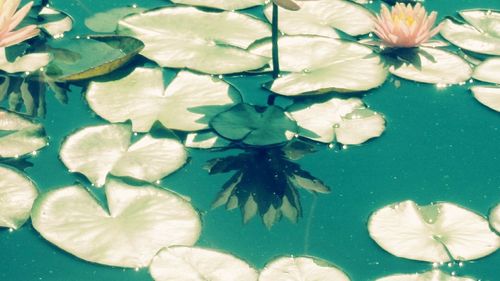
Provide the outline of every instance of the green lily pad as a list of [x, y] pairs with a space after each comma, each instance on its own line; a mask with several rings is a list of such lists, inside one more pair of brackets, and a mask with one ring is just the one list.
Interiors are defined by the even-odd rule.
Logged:
[[32, 222], [34, 227], [45, 239], [66, 251], [84, 260], [106, 265], [135, 268], [147, 266], [160, 249], [174, 245], [192, 245], [197, 241], [201, 231], [201, 223], [199, 215], [189, 202], [173, 192], [150, 185], [132, 186], [121, 181], [113, 179], [107, 182], [105, 189], [109, 211], [105, 210], [83, 186], [71, 186], [54, 190], [41, 195], [35, 202], [32, 212]]
[[145, 11], [145, 9], [134, 6], [130, 7], [122, 7], [109, 10], [105, 12], [93, 14], [91, 17], [85, 19], [85, 25], [90, 29], [95, 32], [110, 33], [115, 31], [117, 27], [119, 20], [124, 17], [132, 14], [136, 14]]
[[184, 143], [186, 147], [191, 148], [205, 149], [218, 148], [222, 148], [226, 147], [230, 145], [230, 141], [229, 141], [210, 131], [205, 132], [201, 132], [189, 133], [186, 137], [185, 143]]
[[50, 62], [51, 58], [50, 54], [46, 53], [34, 53], [28, 54], [18, 57], [12, 62], [9, 61], [7, 57], [5, 52], [5, 48], [0, 48], [0, 70], [9, 73], [28, 72], [32, 72], [37, 71], [44, 67]]
[[218, 78], [186, 71], [180, 71], [165, 89], [161, 69], [136, 68], [133, 72], [120, 80], [105, 82], [91, 82], [86, 93], [86, 97], [90, 106], [98, 115], [111, 122], [123, 122], [131, 119], [134, 131], [145, 132], [149, 131], [154, 122], [159, 121], [166, 127], [177, 130], [188, 131], [196, 131], [208, 128], [208, 120], [220, 112], [228, 109], [241, 99], [231, 86]]
[[16, 158], [36, 151], [44, 147], [48, 144], [48, 139], [41, 124], [34, 123], [18, 114], [1, 109], [0, 110], [0, 158]]
[[472, 278], [466, 277], [453, 276], [443, 272], [439, 270], [433, 270], [426, 272], [422, 273], [408, 274], [401, 274], [393, 275], [377, 279], [376, 281], [478, 281]]
[[158, 180], [172, 173], [184, 165], [187, 160], [187, 154], [182, 144], [176, 140], [165, 138], [159, 139], [147, 134], [131, 145], [132, 132], [129, 126], [117, 124], [111, 124], [84, 128], [69, 136], [62, 144], [60, 153], [61, 161], [73, 172], [83, 173], [94, 185], [101, 186], [105, 183], [108, 174], [130, 177], [150, 182]]
[[469, 24], [461, 24], [449, 19], [445, 20], [440, 32], [442, 36], [453, 44], [458, 46], [461, 48], [478, 53], [492, 55], [500, 55], [500, 29], [498, 28], [500, 24], [500, 12], [489, 10], [467, 10], [459, 12], [460, 16], [466, 20]]
[[150, 273], [155, 281], [175, 281], [179, 280], [202, 281], [210, 280], [211, 281], [257, 281], [258, 276], [258, 272], [245, 262], [232, 255], [213, 250], [193, 247], [179, 246], [175, 246], [161, 250], [151, 263], [150, 268]]
[[335, 266], [327, 262], [314, 257], [282, 257], [277, 259], [276, 259], [267, 264], [260, 274], [259, 281], [277, 281], [300, 280], [307, 281], [324, 280], [347, 281], [351, 280], [346, 274]]
[[[340, 38], [335, 28], [352, 36], [356, 36], [369, 33], [374, 29], [374, 16], [369, 10], [358, 4], [349, 1], [337, 0], [319, 0], [315, 1], [301, 1], [295, 2], [300, 6], [300, 10], [295, 11], [279, 8], [279, 30], [288, 35], [317, 35], [334, 38]], [[268, 4], [264, 11], [266, 18], [272, 23], [272, 4]]]
[[469, 64], [462, 58], [450, 52], [434, 48], [421, 47], [419, 53], [418, 53], [420, 65], [406, 64], [398, 67], [392, 66], [388, 70], [394, 75], [402, 78], [419, 82], [444, 85], [461, 83], [467, 81], [472, 76], [472, 70]]
[[500, 112], [500, 87], [486, 86], [472, 86], [471, 90], [474, 96], [479, 102], [488, 107], [499, 112]]
[[188, 68], [211, 74], [222, 74], [242, 72], [261, 68], [267, 63], [268, 59], [248, 52], [246, 48], [256, 40], [271, 36], [269, 25], [250, 16], [234, 12], [207, 12], [191, 7], [168, 7], [149, 11], [139, 14], [126, 17], [119, 22], [118, 34], [134, 36], [145, 43], [145, 47], [141, 54], [164, 67], [181, 68]]
[[311, 99], [298, 102], [286, 109], [296, 121], [299, 126], [299, 135], [317, 141], [325, 143], [330, 143], [336, 141], [343, 144], [360, 144], [372, 138], [380, 136], [385, 131], [385, 120], [381, 115], [367, 108], [360, 99], [356, 98], [344, 99], [336, 98], [332, 98], [323, 102], [319, 102]]
[[228, 110], [217, 115], [210, 121], [211, 127], [220, 135], [228, 139], [236, 141], [240, 141], [248, 145], [262, 146], [282, 143], [292, 139], [297, 131], [297, 125], [295, 121], [290, 118], [288, 114], [279, 107], [275, 106], [264, 107], [264, 108], [241, 103]]
[[491, 58], [486, 60], [476, 67], [474, 71], [473, 78], [481, 81], [493, 83], [500, 84], [500, 58]]
[[499, 204], [491, 210], [489, 218], [491, 226], [499, 233], [500, 233], [500, 204]]
[[432, 262], [447, 262], [451, 260], [474, 260], [488, 255], [496, 251], [500, 245], [500, 237], [491, 231], [487, 220], [478, 214], [454, 204], [448, 203], [438, 203], [426, 206], [419, 206], [412, 201], [405, 201], [384, 207], [371, 215], [368, 225], [370, 235], [383, 249], [396, 256], [409, 259]]
[[238, 1], [232, 0], [171, 0], [173, 3], [180, 4], [198, 6], [218, 9], [231, 11], [249, 8], [251, 7], [263, 5], [265, 4], [266, 0], [236, 0]]
[[91, 37], [53, 40], [48, 43], [48, 51], [55, 57], [47, 67], [46, 73], [55, 80], [62, 81], [67, 81], [82, 80], [102, 75], [109, 73], [125, 64], [133, 57], [142, 50], [144, 46], [142, 42], [131, 37], [123, 36], [93, 36]]
[[[280, 70], [285, 73], [267, 87], [272, 91], [281, 95], [290, 96], [296, 96], [306, 94], [320, 94], [333, 91], [348, 92], [365, 91], [379, 86], [386, 80], [387, 72], [379, 57], [369, 48], [356, 43], [318, 36], [286, 36], [279, 39]], [[249, 50], [253, 53], [270, 58], [272, 57], [272, 44], [268, 40], [253, 45]]]
[[33, 182], [20, 172], [11, 168], [0, 165], [0, 227], [6, 227], [14, 229], [18, 229], [28, 220], [31, 211], [32, 205], [38, 194], [38, 192]]

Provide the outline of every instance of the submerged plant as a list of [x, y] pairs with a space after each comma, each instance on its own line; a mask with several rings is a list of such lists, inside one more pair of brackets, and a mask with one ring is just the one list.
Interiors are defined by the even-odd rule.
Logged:
[[17, 30], [14, 30], [28, 14], [33, 4], [33, 2], [28, 3], [16, 12], [17, 9], [20, 3], [20, 0], [0, 0], [0, 48], [14, 45], [33, 37], [39, 34], [39, 30], [36, 25], [29, 25], [24, 27]]

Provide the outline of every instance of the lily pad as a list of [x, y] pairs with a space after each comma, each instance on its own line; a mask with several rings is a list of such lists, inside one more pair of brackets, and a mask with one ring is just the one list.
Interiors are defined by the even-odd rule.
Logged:
[[189, 133], [186, 137], [185, 143], [184, 143], [186, 147], [191, 148], [205, 149], [218, 148], [224, 148], [230, 145], [230, 141], [229, 141], [210, 131], [206, 132], [201, 132]]
[[406, 64], [398, 67], [392, 66], [388, 69], [392, 74], [402, 78], [419, 82], [435, 84], [458, 84], [466, 81], [472, 76], [472, 70], [469, 64], [464, 59], [450, 52], [434, 48], [420, 47], [419, 56], [420, 65], [416, 66], [411, 64]]
[[176, 246], [164, 249], [154, 258], [150, 266], [150, 273], [155, 281], [175, 281], [179, 280], [202, 281], [208, 280], [213, 281], [257, 281], [258, 276], [258, 272], [245, 262], [229, 254], [207, 249], [192, 247]]
[[360, 144], [372, 138], [380, 136], [385, 131], [385, 120], [381, 115], [367, 108], [360, 99], [356, 98], [343, 99], [337, 98], [332, 98], [322, 102], [310, 99], [298, 102], [286, 109], [296, 121], [299, 126], [299, 135], [317, 141], [325, 143], [330, 143], [336, 141], [343, 144]]
[[240, 72], [262, 68], [269, 59], [248, 52], [246, 48], [256, 40], [271, 36], [269, 25], [250, 16], [234, 12], [207, 12], [191, 7], [167, 7], [149, 11], [139, 14], [126, 17], [119, 22], [118, 33], [136, 37], [145, 43], [145, 47], [141, 54], [164, 67], [181, 68], [188, 68], [211, 74], [224, 74]]
[[47, 67], [46, 73], [55, 80], [62, 81], [69, 81], [82, 80], [102, 75], [109, 73], [125, 64], [133, 57], [142, 50], [144, 46], [142, 42], [131, 37], [123, 36], [93, 36], [91, 37], [53, 40], [48, 43], [48, 51], [55, 57]]
[[[296, 96], [306, 94], [320, 94], [332, 91], [348, 92], [365, 91], [379, 86], [386, 80], [387, 72], [379, 57], [369, 48], [356, 43], [318, 36], [286, 36], [279, 39], [280, 69], [285, 73], [268, 86], [271, 91], [286, 96]], [[270, 58], [272, 57], [272, 44], [268, 40], [253, 45], [249, 50], [253, 53]]]
[[44, 147], [48, 144], [48, 139], [41, 124], [34, 123], [18, 114], [1, 109], [0, 110], [0, 158], [16, 158], [36, 151]]
[[73, 172], [83, 173], [94, 185], [101, 186], [105, 183], [108, 174], [130, 177], [150, 182], [158, 180], [172, 173], [184, 165], [187, 160], [187, 154], [182, 144], [177, 140], [165, 138], [160, 139], [147, 135], [131, 145], [132, 132], [129, 126], [117, 124], [85, 127], [69, 136], [61, 146], [60, 157], [64, 164]]
[[479, 102], [488, 107], [499, 112], [500, 112], [500, 87], [480, 86], [472, 86], [471, 90], [474, 96]]
[[0, 227], [6, 227], [14, 229], [18, 229], [20, 227], [28, 220], [31, 211], [32, 205], [38, 194], [38, 192], [33, 182], [20, 172], [11, 168], [0, 165]]
[[469, 24], [461, 24], [449, 19], [445, 20], [443, 24], [440, 32], [442, 36], [453, 44], [458, 46], [461, 48], [478, 53], [492, 55], [500, 55], [500, 12], [489, 10], [467, 10], [459, 12], [460, 16], [466, 20]]
[[[335, 28], [352, 36], [356, 36], [369, 33], [374, 29], [374, 16], [369, 10], [358, 4], [349, 1], [339, 0], [318, 0], [316, 1], [300, 1], [295, 2], [301, 7], [299, 11], [293, 11], [281, 8], [279, 10], [279, 30], [288, 35], [317, 35], [334, 38], [340, 38]], [[268, 4], [264, 11], [265, 15], [270, 22], [272, 22], [272, 4]]]
[[373, 213], [369, 219], [368, 228], [371, 237], [385, 250], [396, 256], [409, 259], [432, 262], [447, 262], [451, 260], [474, 260], [488, 255], [496, 251], [500, 245], [500, 237], [491, 231], [487, 220], [473, 212], [451, 203], [438, 203], [426, 206], [419, 206], [412, 201], [405, 201], [387, 206]]
[[83, 186], [71, 186], [51, 191], [40, 196], [35, 202], [32, 212], [32, 220], [34, 228], [47, 240], [64, 250], [80, 258], [88, 261], [107, 265], [134, 268], [148, 266], [152, 259], [160, 249], [173, 245], [193, 245], [197, 240], [201, 231], [201, 223], [199, 215], [189, 202], [173, 192], [150, 185], [132, 186], [121, 181], [113, 179], [107, 182], [105, 189], [109, 211], [105, 210]]
[[111, 122], [123, 122], [131, 119], [134, 131], [143, 132], [149, 131], [155, 121], [160, 121], [164, 126], [174, 130], [191, 131], [203, 130], [208, 128], [208, 120], [217, 114], [233, 106], [235, 102], [239, 102], [241, 98], [228, 84], [217, 78], [206, 75], [198, 74], [187, 71], [180, 71], [165, 90], [162, 69], [136, 68], [133, 72], [120, 80], [105, 82], [91, 82], [86, 93], [86, 97], [90, 106], [98, 115]]
[[349, 277], [342, 271], [333, 265], [325, 261], [312, 257], [281, 257], [267, 264], [260, 274], [259, 281], [278, 281], [301, 280], [306, 281], [323, 280], [350, 281]]
[[50, 62], [51, 58], [50, 54], [46, 53], [34, 53], [28, 54], [18, 57], [12, 62], [8, 60], [5, 52], [5, 48], [0, 48], [0, 70], [9, 73], [28, 72], [32, 72], [40, 70], [41, 68], [45, 66]]
[[122, 7], [109, 10], [105, 12], [93, 14], [91, 17], [85, 19], [85, 25], [93, 31], [97, 32], [108, 33], [113, 32], [116, 30], [119, 20], [124, 17], [132, 14], [136, 14], [145, 11], [145, 9], [134, 6], [130, 7]]
[[251, 7], [263, 5], [265, 4], [266, 0], [236, 0], [238, 1], [232, 0], [171, 0], [173, 3], [205, 7], [231, 11], [249, 8]]
[[491, 210], [490, 215], [490, 223], [493, 228], [499, 233], [500, 233], [500, 205], [499, 203], [496, 207]]
[[490, 58], [485, 61], [476, 67], [474, 71], [473, 78], [481, 81], [493, 83], [500, 84], [500, 58]]
[[211, 127], [220, 135], [228, 139], [236, 141], [240, 141], [245, 144], [258, 146], [271, 145], [285, 142], [293, 138], [297, 131], [297, 125], [295, 121], [291, 119], [285, 111], [279, 107], [275, 106], [263, 107], [259, 107], [241, 103], [226, 111], [219, 114], [213, 118], [210, 122]]
[[58, 38], [62, 37], [64, 33], [71, 30], [73, 26], [73, 19], [67, 14], [63, 12], [57, 10], [50, 7], [43, 7], [40, 11], [35, 23], [36, 23], [54, 38]]
[[422, 273], [408, 274], [401, 274], [393, 275], [382, 278], [377, 279], [376, 281], [478, 281], [472, 278], [466, 277], [462, 277], [449, 275], [439, 270], [433, 270], [426, 272]]

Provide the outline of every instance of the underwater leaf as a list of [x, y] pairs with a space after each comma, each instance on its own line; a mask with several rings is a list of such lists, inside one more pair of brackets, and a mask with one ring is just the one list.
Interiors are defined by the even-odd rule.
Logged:
[[499, 112], [500, 112], [500, 87], [486, 86], [472, 86], [471, 90], [474, 96], [479, 102], [488, 107]]
[[51, 53], [54, 58], [47, 67], [46, 74], [55, 80], [60, 81], [70, 81], [87, 79], [109, 73], [120, 67], [126, 63], [139, 52], [141, 51], [144, 46], [142, 42], [131, 37], [123, 36], [103, 36], [105, 35], [80, 38], [66, 38], [49, 41], [47, 51]]
[[131, 119], [134, 131], [143, 132], [148, 132], [155, 121], [160, 121], [165, 127], [176, 130], [189, 131], [196, 131], [208, 128], [208, 120], [220, 112], [228, 109], [241, 99], [228, 84], [218, 78], [186, 71], [179, 72], [166, 88], [164, 88], [163, 75], [160, 68], [151, 69], [147, 68], [137, 68], [131, 73], [122, 79], [108, 82], [91, 82], [87, 90], [86, 97], [90, 106], [98, 115], [111, 122], [123, 122]]
[[[71, 17], [65, 13], [57, 10], [50, 7], [43, 7], [40, 12], [37, 18], [37, 24], [53, 37], [58, 38], [62, 37], [64, 33], [71, 30], [73, 26], [73, 21]], [[53, 18], [57, 20], [50, 20]]]
[[215, 116], [210, 122], [210, 126], [220, 135], [228, 139], [242, 142], [248, 145], [260, 146], [271, 145], [285, 142], [292, 139], [297, 131], [297, 124], [280, 107], [274, 106], [265, 107], [263, 108], [242, 103], [240, 103], [230, 109]]
[[34, 123], [18, 114], [1, 109], [0, 110], [0, 158], [16, 158], [38, 150], [44, 147], [48, 144], [48, 139], [41, 124]]
[[151, 182], [158, 180], [172, 173], [184, 165], [187, 160], [187, 154], [182, 144], [177, 140], [165, 138], [155, 138], [150, 135], [146, 135], [133, 144], [130, 144], [132, 133], [129, 126], [116, 124], [86, 127], [67, 137], [61, 146], [60, 157], [64, 164], [73, 172], [83, 173], [94, 185], [101, 186], [105, 183], [107, 175], [124, 176]]
[[474, 69], [473, 78], [481, 81], [493, 83], [500, 84], [500, 58], [496, 58], [495, 57], [488, 59], [483, 62]]
[[128, 15], [140, 13], [146, 9], [133, 6], [129, 7], [124, 7], [116, 8], [103, 12], [94, 14], [91, 16], [85, 19], [85, 25], [90, 29], [95, 32], [109, 33], [113, 32], [117, 29], [118, 21], [122, 18]]
[[211, 8], [215, 8], [223, 10], [231, 11], [249, 8], [251, 7], [263, 5], [265, 4], [266, 0], [236, 0], [238, 1], [232, 0], [171, 0], [173, 3], [180, 4], [198, 6]]
[[469, 64], [462, 58], [448, 51], [435, 48], [431, 48], [421, 47], [419, 51], [420, 65], [416, 66], [412, 64], [407, 64], [400, 66], [391, 66], [388, 70], [394, 75], [406, 79], [424, 83], [439, 84], [458, 84], [466, 81], [472, 76], [472, 70]]
[[179, 246], [174, 246], [161, 250], [158, 254], [152, 261], [150, 267], [150, 273], [155, 281], [176, 281], [180, 280], [199, 281], [257, 281], [258, 276], [258, 272], [245, 262], [232, 255], [213, 250], [193, 247]]
[[453, 276], [436, 269], [437, 270], [427, 271], [429, 272], [410, 274], [398, 274], [385, 277], [377, 279], [376, 281], [478, 281], [472, 278], [466, 277]]
[[488, 255], [496, 251], [500, 245], [500, 237], [491, 231], [487, 220], [478, 214], [454, 204], [448, 203], [440, 203], [424, 206], [419, 206], [412, 201], [405, 201], [384, 207], [372, 214], [369, 220], [368, 227], [370, 235], [383, 249], [396, 256], [409, 259], [431, 262], [447, 262], [451, 260], [463, 261], [477, 259]]
[[38, 192], [33, 182], [19, 171], [0, 165], [0, 227], [6, 227], [14, 229], [17, 229], [23, 225], [29, 218], [33, 202], [37, 196]]
[[139, 14], [126, 17], [119, 22], [118, 34], [134, 36], [145, 43], [145, 47], [141, 54], [164, 67], [181, 68], [188, 68], [210, 74], [224, 74], [241, 72], [260, 68], [268, 62], [267, 58], [252, 54], [245, 50], [250, 44], [259, 39], [271, 36], [269, 25], [250, 16], [234, 12], [207, 12], [191, 7], [168, 7], [149, 11]]
[[224, 148], [230, 145], [230, 141], [223, 138], [212, 132], [208, 131], [209, 132], [203, 132], [189, 133], [186, 138], [184, 145], [189, 148], [207, 149], [216, 148]]
[[[284, 34], [291, 35], [317, 35], [334, 38], [338, 38], [339, 36], [335, 29], [337, 29], [350, 35], [355, 36], [370, 33], [374, 28], [374, 15], [367, 9], [360, 5], [348, 1], [340, 0], [319, 0], [315, 1], [299, 1], [296, 3], [300, 6], [300, 10], [295, 11], [279, 8], [279, 28]], [[272, 23], [272, 4], [268, 4], [264, 11], [266, 18]]]
[[34, 228], [47, 240], [64, 250], [80, 258], [88, 261], [107, 265], [134, 268], [148, 266], [152, 259], [160, 249], [173, 245], [192, 245], [197, 241], [201, 231], [201, 223], [199, 215], [190, 203], [176, 193], [150, 185], [131, 186], [121, 181], [112, 179], [107, 182], [105, 190], [109, 212], [103, 208], [83, 186], [71, 186], [53, 190], [41, 195], [35, 202], [32, 213], [32, 220]]
[[489, 10], [465, 10], [458, 13], [470, 24], [461, 24], [447, 18], [444, 22], [440, 32], [442, 36], [453, 44], [461, 48], [478, 53], [492, 55], [500, 55], [500, 29], [498, 28], [500, 24], [500, 12]]
[[349, 277], [342, 271], [335, 266], [327, 262], [314, 257], [282, 257], [272, 261], [265, 266], [260, 275], [258, 281], [288, 281], [293, 280], [310, 281], [321, 280], [350, 281]]
[[[386, 80], [387, 72], [378, 56], [369, 48], [356, 43], [316, 36], [286, 36], [279, 39], [280, 70], [285, 72], [268, 87], [272, 92], [287, 96], [295, 96], [305, 94], [320, 94], [332, 91], [348, 92], [365, 91], [379, 86]], [[268, 40], [253, 45], [249, 50], [253, 53], [272, 58], [272, 45]]]
[[356, 98], [343, 99], [337, 98], [332, 98], [322, 102], [316, 100], [310, 99], [297, 102], [288, 108], [287, 110], [296, 121], [299, 126], [299, 135], [317, 141], [325, 143], [330, 143], [335, 141], [344, 144], [360, 144], [372, 138], [380, 136], [385, 131], [385, 120], [381, 115], [367, 108], [360, 99]]
[[500, 233], [500, 204], [499, 204], [491, 210], [489, 218], [491, 226], [499, 233]]
[[12, 62], [9, 62], [6, 56], [5, 49], [0, 47], [0, 70], [8, 73], [29, 72], [33, 72], [39, 70], [43, 67], [47, 65], [51, 59], [51, 56], [47, 53], [33, 53], [18, 57]]

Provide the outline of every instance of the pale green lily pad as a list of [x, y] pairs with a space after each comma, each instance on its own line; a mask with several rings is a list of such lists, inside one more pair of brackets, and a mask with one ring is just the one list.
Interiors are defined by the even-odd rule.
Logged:
[[48, 139], [41, 124], [34, 123], [18, 114], [1, 109], [0, 110], [0, 158], [16, 158], [36, 151], [44, 147], [48, 144]]
[[443, 272], [439, 270], [433, 270], [426, 272], [422, 273], [408, 274], [401, 274], [393, 275], [377, 279], [376, 281], [478, 281], [472, 278], [466, 277], [453, 276]]
[[241, 103], [228, 110], [217, 115], [210, 122], [210, 126], [220, 135], [228, 139], [242, 142], [248, 145], [262, 146], [282, 143], [292, 139], [297, 131], [297, 125], [284, 110], [276, 106], [271, 106], [262, 108]]
[[293, 280], [310, 281], [321, 280], [350, 281], [349, 277], [342, 271], [333, 265], [327, 262], [314, 257], [282, 257], [268, 263], [262, 271], [258, 280], [261, 281], [288, 281]]
[[227, 140], [210, 131], [205, 132], [201, 132], [189, 133], [186, 137], [185, 143], [184, 143], [186, 147], [191, 148], [205, 149], [218, 148], [222, 148], [226, 147], [230, 145], [230, 141]]
[[344, 144], [360, 144], [372, 138], [381, 136], [385, 129], [385, 120], [381, 115], [367, 108], [360, 99], [356, 98], [343, 99], [337, 98], [332, 98], [322, 102], [310, 99], [298, 102], [286, 109], [296, 121], [299, 126], [299, 135], [317, 141], [325, 143], [331, 143], [335, 141]]
[[440, 32], [442, 36], [453, 44], [461, 48], [471, 51], [483, 54], [496, 55], [500, 55], [500, 12], [488, 10], [466, 10], [459, 13], [469, 24], [463, 24], [457, 23], [449, 19], [445, 20]]
[[234, 12], [207, 12], [191, 7], [166, 7], [126, 17], [119, 22], [118, 33], [135, 37], [139, 39], [145, 43], [145, 47], [141, 54], [164, 67], [181, 68], [188, 68], [211, 74], [224, 74], [242, 72], [261, 68], [267, 63], [268, 59], [248, 52], [246, 48], [256, 40], [271, 36], [269, 25], [250, 16]]
[[180, 280], [199, 281], [257, 281], [258, 276], [258, 272], [245, 262], [232, 255], [213, 250], [193, 247], [178, 246], [162, 249], [150, 264], [150, 273], [155, 281], [176, 281]]
[[500, 58], [491, 58], [486, 60], [476, 67], [474, 71], [473, 78], [481, 81], [493, 83], [500, 84]]
[[[301, 7], [299, 11], [293, 11], [281, 8], [279, 10], [279, 30], [288, 35], [317, 35], [334, 38], [340, 38], [335, 29], [340, 30], [350, 35], [355, 36], [370, 33], [374, 28], [374, 16], [369, 10], [358, 4], [342, 0], [318, 0], [316, 1], [299, 1], [295, 2]], [[268, 4], [264, 11], [265, 15], [270, 22], [272, 22], [272, 4]]]
[[34, 227], [45, 239], [66, 251], [82, 259], [89, 261], [106, 265], [135, 268], [148, 266], [152, 259], [160, 249], [174, 245], [192, 245], [197, 241], [201, 231], [201, 223], [199, 215], [189, 202], [173, 192], [150, 185], [132, 186], [118, 180], [111, 180], [106, 183], [105, 189], [109, 211], [105, 210], [83, 186], [72, 186], [54, 190], [41, 195], [35, 202], [32, 212], [32, 222]]
[[70, 171], [82, 173], [95, 185], [102, 186], [105, 182], [108, 174], [130, 177], [150, 182], [158, 180], [172, 173], [184, 165], [187, 160], [187, 154], [182, 144], [177, 140], [165, 138], [161, 139], [146, 135], [132, 145], [131, 142], [132, 131], [129, 126], [117, 124], [111, 124], [84, 128], [69, 136], [62, 144], [60, 154], [61, 159]]
[[173, 3], [189, 5], [205, 7], [231, 11], [249, 8], [251, 7], [263, 5], [266, 3], [266, 0], [171, 0]]
[[500, 112], [500, 87], [480, 86], [472, 86], [471, 90], [474, 96], [479, 102], [488, 107], [496, 111]]
[[0, 48], [0, 71], [4, 71], [8, 73], [28, 72], [32, 72], [37, 71], [44, 67], [50, 62], [51, 58], [50, 54], [46, 53], [33, 53], [24, 55], [16, 58], [14, 62], [9, 62], [6, 56], [5, 48]]
[[108, 11], [94, 14], [90, 17], [85, 19], [85, 25], [90, 29], [95, 32], [110, 33], [115, 31], [117, 27], [119, 20], [127, 15], [136, 14], [144, 11], [146, 9], [133, 6], [131, 7], [124, 7], [112, 9]]
[[462, 83], [470, 79], [472, 73], [472, 69], [466, 61], [460, 57], [450, 52], [434, 48], [420, 47], [421, 51], [418, 55], [420, 58], [421, 66], [419, 67], [410, 64], [406, 64], [398, 67], [391, 66], [389, 70], [392, 74], [405, 79], [426, 83], [444, 85]]
[[[63, 36], [65, 32], [70, 31], [73, 27], [73, 21], [71, 17], [63, 12], [57, 10], [50, 7], [43, 7], [40, 11], [38, 20], [42, 20], [44, 22], [38, 25], [54, 38], [59, 38]], [[57, 20], [51, 20], [52, 17], [57, 18]]]
[[496, 207], [491, 210], [490, 215], [489, 217], [491, 226], [499, 233], [500, 233], [500, 205], [499, 203]]
[[[306, 94], [319, 94], [333, 91], [348, 92], [365, 91], [379, 86], [386, 80], [387, 72], [381, 61], [380, 57], [369, 48], [356, 43], [318, 36], [286, 36], [279, 39], [280, 68], [284, 73], [281, 77], [276, 79], [272, 84], [268, 86], [271, 91], [286, 96], [296, 96]], [[272, 58], [272, 42], [266, 41], [254, 45], [249, 49], [253, 53]]]
[[20, 172], [11, 168], [0, 165], [0, 227], [7, 227], [13, 229], [19, 229], [29, 218], [33, 202], [37, 196], [38, 192], [33, 182]]
[[424, 206], [419, 206], [412, 201], [404, 201], [381, 208], [371, 215], [368, 225], [370, 235], [383, 249], [396, 256], [409, 259], [431, 262], [447, 262], [451, 260], [475, 260], [495, 252], [500, 247], [500, 237], [491, 231], [487, 220], [478, 214], [454, 204], [448, 203], [440, 203]]
[[165, 89], [161, 69], [136, 68], [131, 74], [119, 80], [107, 82], [93, 82], [89, 85], [86, 95], [87, 100], [90, 106], [98, 115], [111, 122], [123, 122], [131, 119], [134, 131], [145, 132], [150, 130], [154, 122], [159, 121], [166, 127], [177, 130], [188, 131], [196, 131], [208, 128], [208, 120], [217, 114], [229, 108], [241, 99], [239, 95], [233, 91], [230, 85], [218, 78], [181, 70]]

